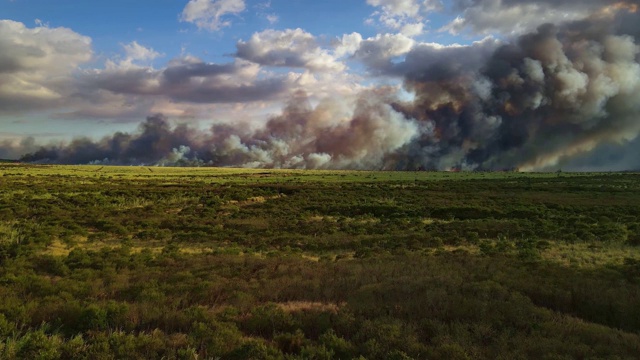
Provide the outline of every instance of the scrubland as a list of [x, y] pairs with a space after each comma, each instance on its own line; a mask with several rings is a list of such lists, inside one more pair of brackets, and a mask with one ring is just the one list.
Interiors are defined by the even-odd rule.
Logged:
[[640, 353], [640, 175], [632, 173], [568, 174], [254, 170], [240, 169], [77, 166], [0, 164], [0, 359], [546, 359], [637, 359]]

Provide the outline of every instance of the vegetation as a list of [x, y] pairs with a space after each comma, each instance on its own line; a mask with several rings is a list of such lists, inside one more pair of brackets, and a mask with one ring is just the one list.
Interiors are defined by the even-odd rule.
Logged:
[[544, 359], [636, 359], [640, 351], [640, 176], [631, 173], [566, 174], [296, 171], [198, 168], [0, 165], [0, 359]]

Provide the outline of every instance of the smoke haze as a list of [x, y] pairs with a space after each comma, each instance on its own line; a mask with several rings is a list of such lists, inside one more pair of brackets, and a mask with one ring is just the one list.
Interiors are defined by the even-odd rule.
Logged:
[[[516, 168], [523, 170], [549, 170], [559, 167], [578, 170], [637, 169], [640, 164], [629, 152], [636, 152], [640, 130], [640, 59], [638, 5], [636, 1], [619, 2], [594, 0], [582, 4], [583, 17], [561, 24], [543, 23], [502, 40], [490, 37], [467, 46], [418, 43], [407, 37], [363, 39], [351, 36], [348, 50], [339, 50], [362, 62], [371, 75], [403, 78], [403, 89], [412, 96], [399, 97], [394, 86], [361, 90], [354, 96], [328, 96], [314, 105], [303, 91], [294, 92], [280, 113], [271, 117], [261, 126], [253, 130], [229, 123], [216, 125], [203, 132], [185, 125], [171, 126], [168, 118], [161, 114], [149, 116], [134, 133], [116, 133], [98, 140], [80, 139], [36, 148], [32, 140], [0, 143], [0, 157], [17, 157], [29, 162], [72, 164], [207, 165], [272, 168], [339, 169], [440, 170], [455, 168], [470, 170], [494, 170]], [[238, 65], [217, 67], [200, 64], [179, 64], [164, 71], [161, 86], [184, 85], [184, 79], [199, 73], [219, 73], [237, 71]], [[258, 51], [262, 37], [255, 36], [248, 42], [239, 44], [239, 57], [278, 66], [277, 48], [266, 54]], [[318, 53], [319, 58], [286, 56], [296, 66], [336, 70], [329, 53]], [[303, 32], [288, 32], [287, 38], [304, 37], [303, 51], [318, 51], [314, 42]], [[538, 2], [536, 6], [561, 9], [577, 6], [575, 2]], [[464, 21], [472, 22], [477, 11], [493, 1], [475, 1]], [[486, 18], [472, 26], [492, 29]], [[201, 92], [174, 92], [174, 96], [195, 96]], [[402, 57], [399, 61], [389, 46], [390, 42]], [[120, 81], [119, 85], [139, 89], [137, 85]], [[503, 6], [515, 6], [521, 2], [509, 1]], [[284, 91], [280, 82], [273, 92]], [[84, 81], [103, 81], [95, 76]], [[459, 30], [472, 25], [459, 23]]]

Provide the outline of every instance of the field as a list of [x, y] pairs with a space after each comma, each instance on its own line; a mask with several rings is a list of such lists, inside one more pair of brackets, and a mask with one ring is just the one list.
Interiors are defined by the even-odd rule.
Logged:
[[640, 353], [640, 175], [631, 173], [573, 174], [309, 171], [194, 168], [69, 166], [0, 164], [0, 359], [552, 359], [637, 359]]

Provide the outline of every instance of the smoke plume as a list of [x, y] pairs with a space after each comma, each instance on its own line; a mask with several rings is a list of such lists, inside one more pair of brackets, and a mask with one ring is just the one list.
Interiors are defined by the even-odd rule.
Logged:
[[207, 134], [184, 125], [171, 128], [167, 119], [161, 114], [148, 117], [134, 134], [117, 133], [97, 141], [86, 139], [77, 139], [68, 144], [45, 147], [22, 157], [22, 161], [33, 162], [74, 164], [103, 164], [124, 165], [128, 164], [161, 165], [197, 165], [285, 168], [349, 168], [362, 169], [375, 168], [383, 164], [386, 157], [408, 143], [420, 133], [418, 124], [392, 108], [388, 89], [379, 89], [361, 95], [351, 112], [332, 101], [326, 101], [312, 109], [303, 93], [294, 96], [281, 115], [271, 118], [262, 129], [252, 132], [228, 125], [216, 125]]
[[[397, 98], [392, 87], [364, 91], [355, 99], [328, 99], [313, 107], [302, 93], [295, 93], [280, 114], [271, 118], [258, 131], [228, 124], [215, 126], [205, 133], [183, 125], [172, 127], [163, 115], [150, 116], [134, 134], [118, 133], [100, 140], [78, 139], [66, 144], [43, 147], [22, 157], [23, 161], [82, 164], [89, 163], [118, 164], [199, 165], [281, 168], [418, 169], [448, 169], [453, 168], [487, 170], [518, 168], [525, 170], [550, 169], [556, 166], [571, 166], [573, 158], [577, 169], [589, 169], [589, 158], [597, 159], [600, 164], [608, 158], [597, 151], [615, 152], [628, 143], [635, 144], [640, 131], [640, 47], [637, 41], [640, 30], [637, 2], [619, 2], [601, 1], [603, 5], [583, 19], [560, 25], [544, 24], [533, 31], [510, 40], [487, 39], [469, 46], [415, 45], [399, 63], [382, 58], [364, 63], [372, 74], [383, 76], [402, 76], [404, 89], [415, 96], [410, 101]], [[356, 51], [356, 58], [366, 53]]]

